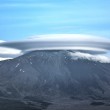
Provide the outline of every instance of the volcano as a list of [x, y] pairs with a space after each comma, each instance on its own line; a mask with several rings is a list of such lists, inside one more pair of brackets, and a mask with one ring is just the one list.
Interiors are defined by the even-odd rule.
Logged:
[[0, 109], [3, 110], [42, 110], [76, 110], [104, 110], [104, 109], [108, 110], [110, 109], [109, 104], [110, 106], [110, 64], [108, 63], [102, 63], [85, 59], [73, 59], [71, 55], [69, 53], [74, 51], [68, 50], [53, 50], [46, 51], [41, 50], [43, 51], [36, 51], [32, 52], [11, 60], [8, 60], [0, 62]]

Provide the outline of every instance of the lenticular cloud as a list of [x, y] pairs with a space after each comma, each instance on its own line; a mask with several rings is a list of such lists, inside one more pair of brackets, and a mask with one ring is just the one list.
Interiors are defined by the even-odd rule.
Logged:
[[[30, 37], [27, 39], [23, 41], [22, 41], [4, 42], [0, 43], [0, 48], [6, 47], [8, 50], [4, 50], [7, 55], [10, 55], [8, 54], [12, 53], [12, 58], [13, 58], [20, 55], [24, 54], [28, 52], [39, 50], [73, 50], [72, 57], [73, 55], [75, 59], [77, 55], [77, 58], [84, 58], [95, 61], [104, 62], [104, 63], [107, 62], [107, 63], [110, 62], [108, 57], [105, 55], [109, 52], [110, 48], [110, 39], [99, 37], [89, 35], [75, 34], [51, 34], [47, 35], [39, 35]], [[13, 50], [9, 52], [9, 49], [12, 49]], [[3, 57], [3, 54], [4, 53], [1, 53]], [[6, 57], [10, 57], [8, 56]], [[80, 53], [77, 53], [78, 52]], [[6, 56], [5, 54], [4, 55]]]

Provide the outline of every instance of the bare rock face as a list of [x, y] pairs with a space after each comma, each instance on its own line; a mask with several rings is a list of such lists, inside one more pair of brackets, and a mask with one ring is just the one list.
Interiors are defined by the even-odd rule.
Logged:
[[12, 60], [8, 60], [6, 61], [0, 62], [0, 97], [16, 98], [19, 99], [21, 98], [28, 99], [31, 97], [36, 97], [40, 99], [47, 99], [49, 100], [57, 98], [67, 96], [65, 97], [69, 97], [72, 99], [94, 99], [103, 100], [110, 99], [110, 64], [106, 64], [82, 59], [78, 60], [73, 60], [69, 54], [67, 54], [71, 51], [37, 51], [30, 53], [27, 54]]

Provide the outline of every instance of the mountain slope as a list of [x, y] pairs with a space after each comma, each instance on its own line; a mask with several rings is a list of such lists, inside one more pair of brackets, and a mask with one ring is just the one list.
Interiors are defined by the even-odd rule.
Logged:
[[0, 97], [18, 98], [19, 99], [29, 97], [35, 97], [47, 99], [52, 99], [65, 96], [69, 97], [73, 99], [110, 99], [110, 64], [106, 64], [87, 60], [73, 60], [71, 56], [69, 54], [70, 51], [34, 51], [36, 52], [29, 53], [25, 55], [12, 60], [11, 60], [0, 62]]

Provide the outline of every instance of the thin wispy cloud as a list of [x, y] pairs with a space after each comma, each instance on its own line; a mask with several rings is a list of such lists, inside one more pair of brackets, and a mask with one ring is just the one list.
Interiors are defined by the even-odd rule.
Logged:
[[40, 7], [44, 8], [48, 7], [46, 8], [52, 7], [52, 4], [48, 3], [3, 3], [5, 4], [1, 4], [0, 7], [1, 8], [6, 8], [4, 7], [11, 8], [15, 8], [26, 7], [24, 8], [28, 7], [29, 9], [29, 7], [34, 8], [35, 6], [35, 8], [39, 7], [40, 9]]
[[43, 41], [43, 40], [47, 41], [45, 40], [50, 41], [48, 40], [52, 41], [50, 40], [55, 41], [92, 41], [96, 42], [96, 41], [100, 42], [104, 41], [105, 42], [110, 42], [110, 39], [109, 38], [105, 38], [91, 35], [81, 34], [48, 34], [44, 35], [39, 35], [31, 36], [26, 40], [32, 40], [41, 41], [39, 40]]

